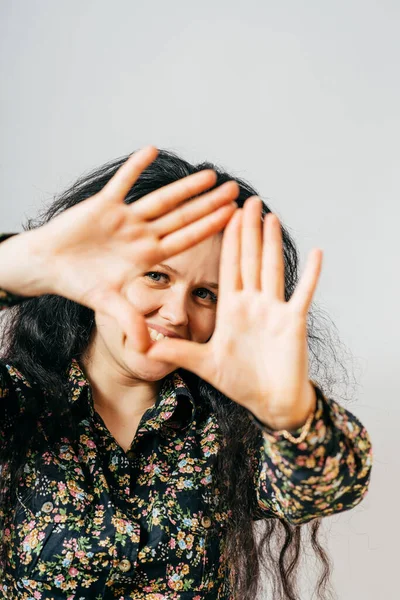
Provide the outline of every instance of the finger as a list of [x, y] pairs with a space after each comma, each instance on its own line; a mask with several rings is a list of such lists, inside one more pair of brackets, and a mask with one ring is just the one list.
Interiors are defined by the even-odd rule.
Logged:
[[222, 242], [219, 272], [219, 305], [221, 305], [226, 296], [228, 299], [232, 293], [242, 289], [242, 282], [240, 268], [241, 240], [241, 230], [243, 209], [238, 208], [235, 212], [225, 229]]
[[312, 250], [309, 255], [302, 275], [298, 284], [288, 303], [298, 312], [304, 315], [306, 315], [309, 309], [315, 292], [322, 268], [323, 251], [317, 248]]
[[193, 246], [207, 238], [221, 231], [226, 224], [237, 207], [237, 203], [233, 202], [220, 208], [214, 212], [181, 229], [174, 232], [166, 236], [159, 241], [159, 248], [162, 258], [169, 258]]
[[131, 204], [131, 209], [138, 218], [144, 220], [154, 219], [163, 215], [176, 207], [179, 203], [198, 195], [205, 190], [215, 185], [217, 178], [215, 171], [208, 169], [194, 174], [190, 175], [147, 194], [147, 195]]
[[282, 238], [281, 226], [278, 218], [274, 213], [269, 213], [265, 216], [263, 228], [264, 232], [263, 239], [262, 268], [261, 277], [261, 289], [268, 300], [278, 300], [285, 301], [284, 292], [285, 287], [284, 274], [284, 264]]
[[158, 154], [158, 149], [152, 145], [148, 145], [130, 155], [129, 157], [117, 171], [114, 175], [102, 189], [100, 193], [105, 200], [119, 202], [123, 201], [130, 190], [144, 169], [152, 163]]
[[201, 377], [202, 375], [202, 367], [206, 350], [203, 343], [201, 344], [185, 340], [165, 339], [156, 342], [149, 350], [146, 355], [150, 359], [158, 360], [168, 362], [195, 373]]
[[129, 301], [124, 298], [121, 294], [116, 291], [108, 291], [98, 298], [96, 304], [96, 310], [109, 316], [116, 319], [123, 332], [128, 336], [134, 349], [139, 352], [146, 352], [151, 345], [151, 340], [145, 320], [135, 309]]
[[262, 229], [261, 212], [262, 202], [260, 198], [256, 196], [247, 199], [244, 205], [241, 232], [241, 273], [244, 289], [261, 290], [261, 274], [262, 252]]
[[229, 181], [208, 193], [204, 194], [199, 198], [190, 201], [161, 218], [156, 220], [152, 226], [153, 231], [160, 237], [164, 236], [193, 222], [206, 215], [215, 211], [219, 208], [234, 200], [239, 194], [240, 189], [238, 185], [235, 181]]

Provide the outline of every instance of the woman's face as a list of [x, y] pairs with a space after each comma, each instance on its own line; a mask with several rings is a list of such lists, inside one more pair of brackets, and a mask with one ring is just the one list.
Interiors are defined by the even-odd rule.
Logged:
[[[148, 271], [137, 276], [127, 290], [128, 299], [145, 320], [149, 327], [156, 325], [185, 339], [200, 343], [206, 343], [215, 329], [217, 288], [209, 284], [218, 284], [219, 267], [222, 239], [222, 234], [218, 233], [193, 247], [169, 259], [164, 260], [162, 264], [168, 266], [155, 265]], [[150, 359], [134, 350], [129, 342], [129, 337], [121, 330], [114, 319], [95, 313], [96, 324], [91, 344], [102, 357], [116, 363], [117, 370], [123, 372], [125, 376], [150, 381], [158, 381], [177, 368], [176, 365]]]

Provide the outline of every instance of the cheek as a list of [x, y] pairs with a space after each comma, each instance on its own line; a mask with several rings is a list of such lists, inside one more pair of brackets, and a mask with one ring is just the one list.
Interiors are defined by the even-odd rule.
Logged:
[[215, 327], [216, 320], [216, 316], [215, 312], [199, 310], [198, 314], [191, 321], [191, 329], [193, 340], [200, 343], [204, 343], [208, 341], [211, 337], [214, 331]]
[[114, 319], [103, 315], [100, 316], [96, 313], [95, 319], [96, 325], [94, 332], [95, 337], [92, 341], [103, 350], [106, 349], [110, 354], [115, 355], [120, 352], [121, 344], [124, 345], [126, 336]]
[[152, 290], [146, 286], [141, 284], [138, 282], [134, 282], [126, 291], [126, 296], [128, 300], [140, 314], [144, 315], [154, 310], [157, 304], [157, 294]]

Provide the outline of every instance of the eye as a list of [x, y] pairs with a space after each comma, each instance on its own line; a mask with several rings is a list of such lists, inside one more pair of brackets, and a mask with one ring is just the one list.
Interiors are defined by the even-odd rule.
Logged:
[[160, 280], [152, 278], [151, 276], [153, 275], [160, 276], [164, 277], [168, 279], [168, 275], [158, 272], [149, 272], [145, 274], [145, 277], [147, 277], [153, 281], [157, 282]]
[[[152, 281], [152, 282], [159, 283], [161, 279], [156, 279], [159, 277], [163, 277], [167, 280], [169, 280], [169, 275], [159, 272], [148, 272], [143, 275]], [[217, 297], [214, 293], [209, 290], [205, 288], [198, 288], [195, 292], [202, 292], [206, 294], [206, 296], [197, 296], [203, 300], [207, 300], [207, 293], [211, 303], [217, 303]]]
[[[204, 292], [209, 295], [210, 300], [212, 303], [216, 303], [217, 301], [217, 296], [206, 288], [198, 288], [197, 292], [201, 291]], [[206, 299], [206, 297], [201, 297], [201, 299]]]

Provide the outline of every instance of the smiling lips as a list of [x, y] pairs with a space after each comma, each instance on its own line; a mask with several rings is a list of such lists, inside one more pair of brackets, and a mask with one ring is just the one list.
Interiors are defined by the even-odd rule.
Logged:
[[155, 341], [166, 338], [174, 338], [183, 339], [182, 336], [159, 325], [155, 323], [146, 323], [151, 339]]

